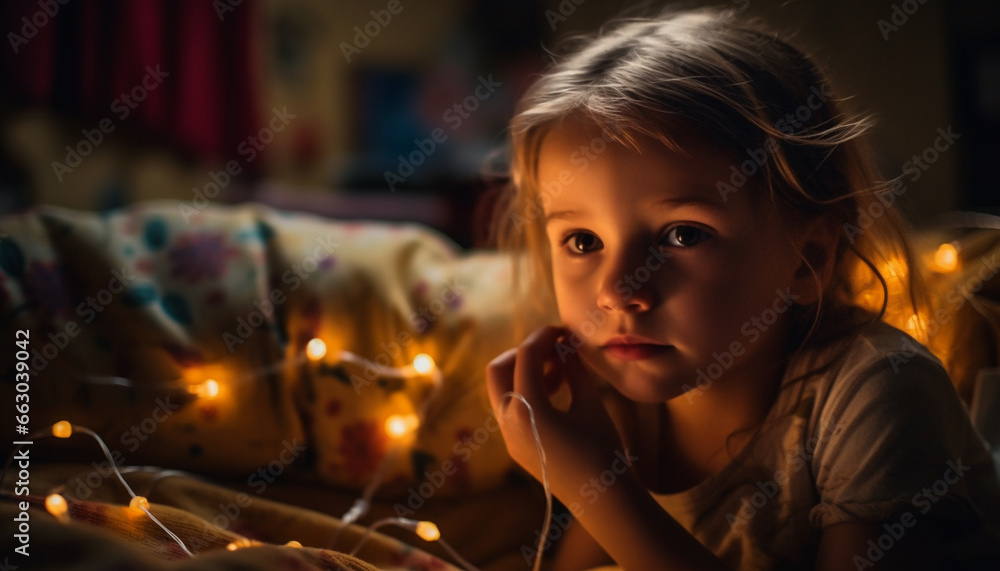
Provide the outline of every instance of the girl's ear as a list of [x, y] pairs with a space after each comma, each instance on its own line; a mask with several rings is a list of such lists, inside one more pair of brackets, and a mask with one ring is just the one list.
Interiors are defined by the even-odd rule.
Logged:
[[798, 296], [797, 303], [801, 305], [809, 305], [818, 301], [829, 286], [833, 275], [839, 238], [839, 227], [837, 223], [828, 219], [820, 219], [811, 222], [804, 228], [795, 245], [800, 255], [800, 262], [795, 272], [791, 286], [791, 291]]

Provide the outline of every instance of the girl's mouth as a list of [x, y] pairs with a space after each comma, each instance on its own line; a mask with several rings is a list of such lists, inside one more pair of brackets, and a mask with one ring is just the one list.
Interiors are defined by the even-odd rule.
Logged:
[[613, 358], [626, 361], [647, 359], [659, 356], [672, 349], [673, 346], [643, 343], [623, 344], [612, 343], [602, 347], [605, 352]]

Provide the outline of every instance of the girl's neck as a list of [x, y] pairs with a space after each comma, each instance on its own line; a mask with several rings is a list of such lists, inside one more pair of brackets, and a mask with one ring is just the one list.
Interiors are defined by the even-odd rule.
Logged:
[[694, 390], [665, 403], [666, 410], [664, 442], [668, 455], [686, 463], [691, 471], [690, 477], [696, 483], [722, 469], [749, 443], [758, 426], [763, 422], [775, 401], [785, 370], [785, 361], [781, 344], [777, 343], [773, 350], [755, 352], [752, 359], [735, 365], [708, 386]]

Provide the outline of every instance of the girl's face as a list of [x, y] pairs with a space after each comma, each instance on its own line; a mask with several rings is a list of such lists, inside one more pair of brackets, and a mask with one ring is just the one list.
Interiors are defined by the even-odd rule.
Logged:
[[750, 180], [723, 198], [719, 183], [731, 184], [732, 168], [741, 164], [707, 148], [690, 147], [690, 157], [674, 154], [652, 139], [642, 143], [638, 151], [601, 138], [601, 131], [584, 123], [566, 120], [544, 137], [539, 158], [539, 190], [551, 255], [555, 293], [562, 322], [575, 334], [565, 346], [577, 347], [584, 361], [628, 398], [644, 402], [666, 401], [694, 388], [725, 382], [737, 371], [744, 375], [756, 365], [773, 366], [787, 334], [788, 310], [797, 298], [791, 285], [802, 260], [779, 223], [778, 215], [768, 201], [752, 197], [760, 181]]

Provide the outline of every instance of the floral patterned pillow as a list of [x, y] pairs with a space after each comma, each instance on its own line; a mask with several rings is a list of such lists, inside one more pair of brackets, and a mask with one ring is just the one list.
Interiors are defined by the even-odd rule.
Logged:
[[[170, 466], [214, 475], [245, 478], [249, 485], [263, 487], [281, 477], [319, 478], [332, 484], [360, 489], [375, 479], [385, 460], [384, 489], [412, 493], [416, 504], [432, 495], [496, 486], [511, 465], [485, 396], [484, 368], [491, 358], [514, 344], [510, 325], [509, 266], [499, 254], [463, 253], [439, 234], [419, 226], [369, 222], [338, 222], [251, 205], [236, 207], [209, 206], [192, 217], [173, 203], [149, 203], [105, 214], [77, 212], [50, 207], [0, 220], [0, 311], [7, 340], [19, 330], [28, 331], [32, 432], [63, 418], [102, 434], [118, 463]], [[413, 372], [411, 363], [418, 354], [428, 354], [438, 367], [425, 375]], [[96, 461], [93, 477], [82, 479], [80, 486], [98, 486], [108, 472]], [[80, 458], [98, 460], [100, 455], [90, 442], [74, 446]], [[391, 416], [413, 431], [393, 437], [386, 427]], [[14, 370], [13, 350], [0, 353], [3, 370]], [[3, 385], [4, 402], [13, 402], [14, 385]]]

